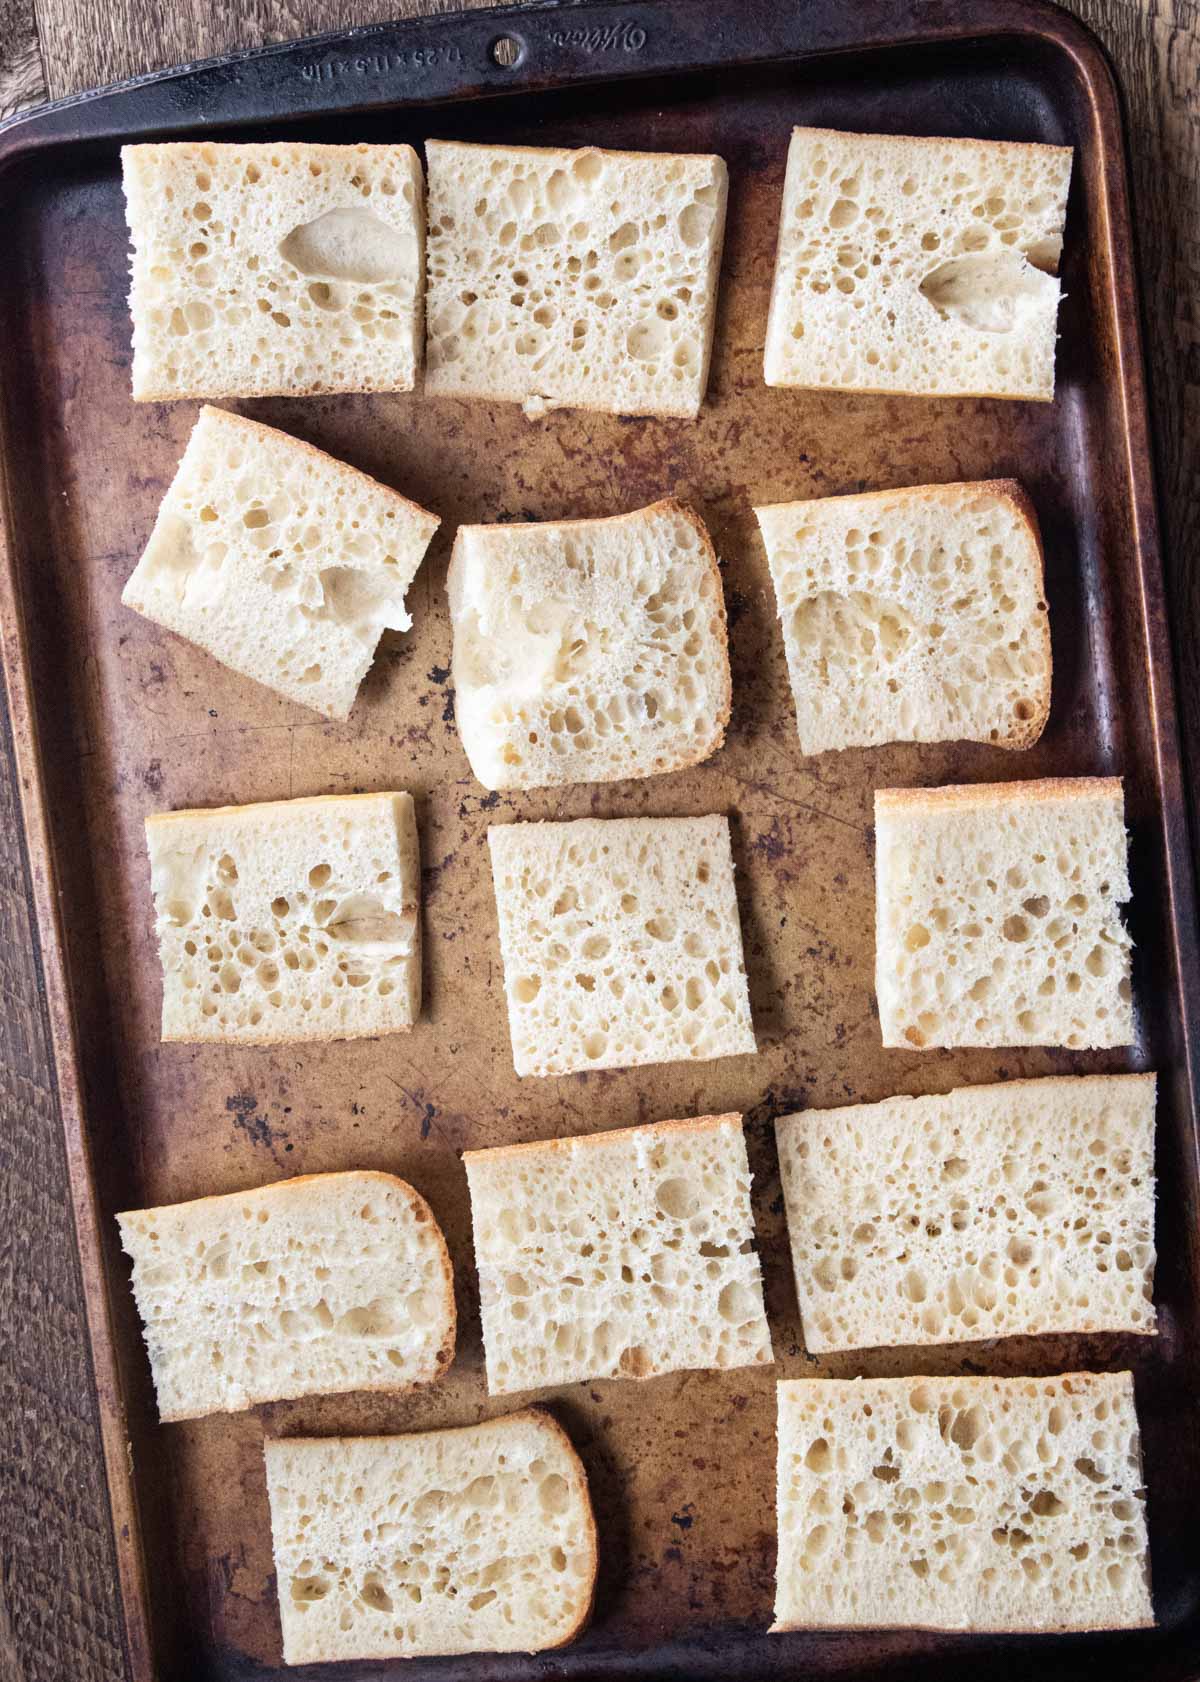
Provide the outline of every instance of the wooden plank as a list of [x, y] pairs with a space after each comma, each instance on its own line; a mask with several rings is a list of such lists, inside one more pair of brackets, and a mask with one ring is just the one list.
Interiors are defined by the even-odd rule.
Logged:
[[[60, 1137], [55, 1110], [6, 725], [0, 755], [0, 1327], [0, 1540], [0, 1682], [114, 1682], [124, 1677], [113, 1559]], [[1128, 112], [1168, 569], [1180, 680], [1180, 706], [1194, 789], [1200, 789], [1200, 229], [1200, 8], [1194, 0], [1069, 0], [1069, 7], [1095, 30], [1114, 57]], [[176, 7], [148, 7], [140, 0], [37, 0], [0, 0], [0, 112], [179, 61], [337, 27], [454, 8], [432, 0], [249, 0], [234, 9], [207, 0]]]

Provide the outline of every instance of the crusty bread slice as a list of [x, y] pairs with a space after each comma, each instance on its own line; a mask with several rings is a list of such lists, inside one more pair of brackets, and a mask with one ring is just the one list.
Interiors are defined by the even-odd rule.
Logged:
[[123, 147], [124, 185], [132, 244], [133, 394], [137, 400], [412, 390], [420, 363], [423, 332], [424, 210], [420, 162], [408, 145], [321, 145], [279, 141], [260, 144], [218, 144], [205, 140]]
[[740, 1115], [730, 1114], [464, 1153], [470, 1191], [489, 1392], [496, 1394], [599, 1378], [648, 1378], [683, 1369], [740, 1367], [772, 1361], [749, 1195], [751, 1182]]
[[1050, 400], [1053, 396], [1059, 260], [1072, 158], [1071, 148], [962, 139], [900, 137], [796, 128], [790, 142], [766, 341], [765, 374], [767, 384], [930, 395], [971, 394]]
[[453, 1359], [456, 1323], [453, 1277], [445, 1240], [425, 1200], [407, 1182], [385, 1172], [353, 1171], [303, 1176], [253, 1190], [117, 1215], [122, 1242], [133, 1263], [132, 1284], [145, 1332], [161, 1419], [174, 1420], [242, 1409], [270, 1400], [357, 1390], [405, 1390], [440, 1377]]
[[468, 1426], [395, 1437], [267, 1439], [265, 1457], [285, 1663], [296, 1664], [338, 1660], [543, 1650], [563, 1646], [577, 1636], [590, 1616], [598, 1559], [596, 1532], [584, 1467], [561, 1426], [538, 1408]]
[[457, 727], [475, 776], [489, 789], [528, 788], [649, 776], [699, 763], [720, 747], [729, 715], [730, 681], [724, 602], [716, 556], [702, 521], [676, 501], [666, 499], [639, 511], [603, 520], [459, 527], [448, 576]]
[[503, 146], [432, 141], [428, 143], [427, 393], [520, 402], [530, 416], [563, 405], [619, 413], [695, 417], [707, 385], [727, 196], [727, 168], [718, 156]]
[[421, 977], [419, 845], [412, 799], [406, 792], [323, 797], [156, 814], [145, 821], [164, 986], [162, 1030], [164, 1040], [270, 1043], [353, 1038], [409, 1029], [420, 1009]]
[[726, 817], [583, 820], [558, 823], [520, 823], [490, 828], [489, 837], [516, 1074], [537, 1075], [749, 1053], [755, 1050]]
[[778, 1384], [778, 1566], [774, 1630], [849, 1627], [1038, 1632], [1145, 1627], [1153, 1624], [1140, 1442], [1130, 1373], [1082, 1373], [1046, 1378], [959, 1377], [789, 1381]]
[[1076, 1049], [1127, 1045], [1133, 1040], [1129, 939], [1118, 910], [1130, 896], [1121, 779], [1080, 778], [876, 792], [876, 991], [885, 1047], [1060, 1045]]
[[1154, 1333], [1154, 1074], [1025, 1080], [780, 1117], [776, 1134], [796, 1286], [807, 1349], [812, 1353], [877, 1346], [955, 1342], [1022, 1333], [1119, 1331]]
[[347, 717], [383, 630], [411, 627], [404, 597], [440, 520], [407, 499], [298, 439], [239, 416], [206, 406], [201, 411], [144, 553], [121, 594], [123, 603], [202, 648], [226, 666], [333, 719]]
[[1051, 644], [1043, 584], [1042, 552], [1035, 510], [1019, 484], [1011, 480], [918, 487], [769, 506], [755, 509], [766, 549], [783, 633], [802, 752], [811, 753], [899, 741], [983, 740], [1007, 748], [1028, 748], [1043, 731], [1050, 705]]

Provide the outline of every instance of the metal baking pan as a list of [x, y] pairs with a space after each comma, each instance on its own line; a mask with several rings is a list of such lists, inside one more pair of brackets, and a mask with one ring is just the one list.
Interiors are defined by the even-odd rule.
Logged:
[[[1105, 59], [1088, 33], [1052, 7], [1002, 0], [963, 4], [641, 0], [440, 17], [304, 42], [148, 78], [31, 113], [0, 130], [0, 187], [9, 256], [0, 275], [0, 457], [4, 476], [3, 649], [123, 1590], [129, 1665], [134, 1678], [264, 1678], [281, 1672], [261, 1445], [263, 1432], [399, 1431], [487, 1415], [461, 1149], [704, 1112], [745, 1110], [777, 1369], [577, 1385], [552, 1399], [590, 1467], [603, 1545], [596, 1618], [581, 1642], [557, 1655], [395, 1665], [405, 1678], [913, 1677], [1173, 1680], [1200, 1673], [1200, 1449], [1196, 1429], [1200, 1219], [1194, 1103], [1197, 988], [1194, 910], [1150, 461], [1119, 100]], [[121, 608], [118, 599], [194, 421], [195, 404], [133, 405], [119, 143], [204, 134], [222, 138], [468, 139], [719, 152], [731, 168], [729, 216], [710, 396], [697, 423], [560, 412], [533, 424], [515, 407], [393, 396], [260, 401], [243, 406], [403, 489], [445, 520], [411, 596], [415, 630], [387, 642], [348, 724], [323, 724]], [[774, 1571], [774, 1383], [777, 1376], [915, 1371], [1029, 1372], [1132, 1366], [1144, 1432], [1158, 1631], [1044, 1639], [861, 1633], [768, 1636]], [[1053, 1338], [810, 1360], [792, 1292], [770, 1123], [777, 1112], [1019, 1075], [1151, 1067], [1160, 1071], [1158, 1339]], [[1057, 398], [1053, 405], [769, 391], [760, 365], [788, 133], [794, 124], [1070, 143], [1077, 149], [1068, 215]], [[659, 779], [514, 798], [483, 795], [456, 740], [443, 582], [451, 534], [460, 520], [604, 515], [671, 492], [698, 507], [723, 557], [735, 673], [729, 743], [708, 765]], [[802, 760], [752, 502], [1004, 474], [1028, 486], [1043, 524], [1055, 662], [1052, 718], [1038, 747], [1018, 757], [984, 746], [903, 746]], [[1132, 838], [1138, 1044], [1122, 1053], [883, 1051], [873, 1005], [872, 791], [878, 786], [1122, 773]], [[461, 1350], [447, 1382], [415, 1395], [330, 1397], [160, 1428], [113, 1212], [345, 1166], [385, 1167], [414, 1182], [444, 1224], [457, 1267]], [[167, 807], [390, 787], [414, 791], [423, 840], [427, 1011], [411, 1036], [317, 1047], [162, 1046], [143, 817]], [[517, 817], [730, 812], [759, 1057], [522, 1083], [512, 1074], [484, 830]]]

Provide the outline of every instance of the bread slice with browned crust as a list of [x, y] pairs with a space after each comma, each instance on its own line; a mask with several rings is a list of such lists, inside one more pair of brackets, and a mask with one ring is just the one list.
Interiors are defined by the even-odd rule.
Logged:
[[802, 749], [806, 754], [899, 741], [981, 741], [1012, 749], [1027, 748], [1039, 738], [1049, 715], [1052, 661], [1038, 520], [1029, 498], [1014, 480], [911, 487], [756, 508], [775, 589]]
[[459, 527], [447, 583], [454, 635], [453, 663], [458, 731], [475, 775], [488, 789], [531, 788], [646, 777], [698, 764], [720, 748], [729, 716], [731, 692], [724, 601], [716, 554], [701, 519], [672, 498], [643, 509], [603, 519]]
[[565, 1432], [547, 1412], [536, 1408], [453, 1429], [390, 1437], [267, 1439], [265, 1458], [285, 1663], [549, 1650], [574, 1641], [591, 1615], [598, 1561], [597, 1535], [584, 1467]]
[[456, 1318], [452, 1270], [444, 1237], [425, 1199], [401, 1178], [381, 1172], [361, 1170], [302, 1176], [262, 1188], [118, 1214], [122, 1242], [133, 1263], [133, 1289], [144, 1327], [161, 1419], [175, 1420], [244, 1409], [267, 1401], [357, 1390], [406, 1390], [441, 1377], [454, 1357]]

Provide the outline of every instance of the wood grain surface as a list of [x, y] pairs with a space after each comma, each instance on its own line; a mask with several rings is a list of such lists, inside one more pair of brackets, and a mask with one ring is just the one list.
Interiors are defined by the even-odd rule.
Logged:
[[[125, 1676], [113, 1555], [65, 1178], [6, 719], [0, 744], [0, 1335], [0, 1682], [109, 1682]], [[1200, 78], [1199, 0], [1069, 0], [1071, 9], [1099, 35], [1115, 62], [1128, 114], [1166, 555], [1184, 736], [1196, 825], [1200, 735]], [[178, 6], [147, 6], [143, 0], [107, 0], [101, 8], [75, 0], [0, 0], [0, 114], [133, 74], [235, 48], [393, 17], [455, 8], [430, 0], [243, 0], [237, 7], [197, 0]]]

